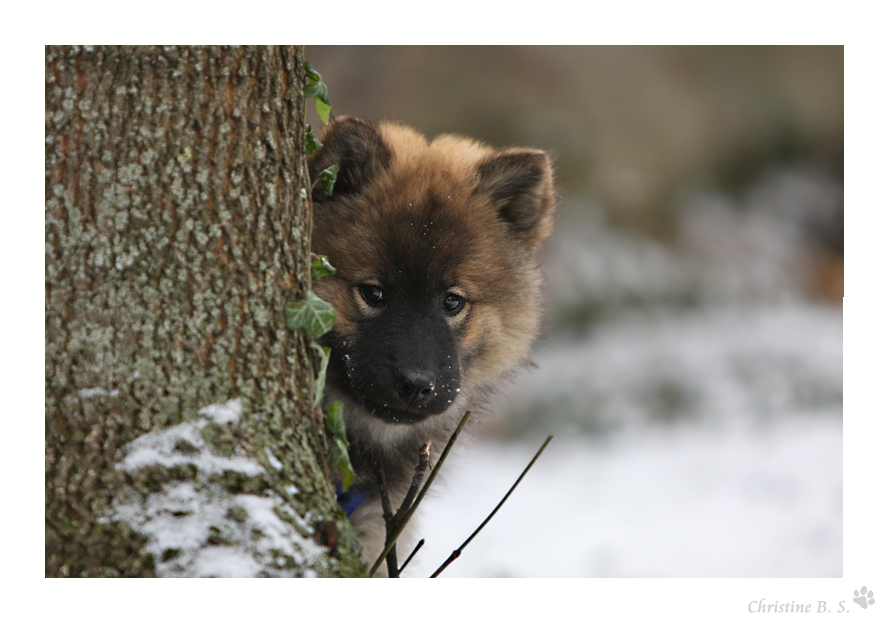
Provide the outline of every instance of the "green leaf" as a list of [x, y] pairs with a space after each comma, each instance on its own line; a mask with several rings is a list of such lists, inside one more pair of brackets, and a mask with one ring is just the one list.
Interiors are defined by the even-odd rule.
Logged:
[[334, 401], [327, 406], [326, 411], [326, 426], [333, 436], [346, 442], [345, 425], [342, 418], [343, 406], [341, 401]]
[[332, 275], [337, 271], [329, 262], [326, 256], [320, 254], [311, 264], [311, 268], [312, 280], [313, 282], [324, 277]]
[[308, 62], [304, 62], [304, 69], [306, 73], [307, 82], [303, 87], [303, 92], [306, 98], [315, 98], [316, 110], [320, 118], [324, 124], [328, 124], [330, 111], [332, 107], [329, 97], [326, 84], [322, 80], [320, 75]]
[[341, 489], [345, 492], [349, 489], [355, 477], [355, 473], [350, 461], [347, 448], [344, 442], [340, 439], [335, 439], [332, 448], [332, 467], [339, 468], [341, 475]]
[[319, 173], [316, 181], [321, 184], [324, 192], [327, 196], [332, 196], [334, 187], [339, 169], [338, 165], [332, 165]]
[[321, 81], [321, 76], [314, 69], [308, 61], [304, 61], [303, 66], [305, 73], [306, 71], [307, 78], [311, 81]]
[[326, 84], [321, 80], [317, 73], [318, 79], [310, 78], [310, 82], [304, 85], [303, 89], [304, 95], [308, 98], [315, 98], [321, 100], [329, 106], [331, 105]]
[[316, 341], [311, 341], [309, 346], [319, 354], [320, 360], [313, 388], [314, 392], [313, 408], [317, 407], [321, 402], [326, 382], [326, 371], [329, 363], [330, 355], [330, 348], [320, 346]]
[[319, 149], [323, 147], [323, 144], [318, 139], [313, 130], [310, 127], [307, 131], [304, 139], [305, 145], [306, 156], [310, 157]]
[[315, 98], [317, 97], [327, 99], [328, 97], [326, 86], [323, 82], [315, 81], [314, 82], [310, 82], [304, 85], [303, 91], [306, 98]]
[[348, 442], [346, 438], [345, 424], [342, 416], [343, 408], [341, 401], [334, 401], [326, 409], [326, 425], [333, 437], [333, 443], [331, 449], [332, 466], [341, 470], [341, 488], [344, 492], [348, 490], [354, 480], [355, 474], [348, 453]]
[[306, 298], [288, 307], [285, 311], [286, 327], [292, 331], [303, 327], [311, 337], [319, 337], [332, 329], [336, 320], [336, 312], [332, 306], [309, 291]]
[[315, 101], [316, 111], [319, 117], [324, 124], [327, 125], [330, 119], [330, 111], [332, 110], [332, 106], [327, 99], [327, 94], [325, 91], [324, 97], [318, 96], [315, 97]]
[[343, 491], [347, 491], [355, 478], [355, 471], [352, 467], [352, 463], [349, 459], [349, 443], [346, 439], [346, 425], [343, 421], [343, 402], [337, 401], [330, 403], [325, 411], [327, 415], [325, 422], [334, 439], [331, 445], [331, 466], [340, 469], [340, 487]]

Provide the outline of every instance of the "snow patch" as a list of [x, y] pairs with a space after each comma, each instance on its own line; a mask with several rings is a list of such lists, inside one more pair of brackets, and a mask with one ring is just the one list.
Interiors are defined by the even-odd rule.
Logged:
[[227, 457], [216, 455], [206, 445], [201, 433], [208, 421], [195, 420], [144, 435], [129, 444], [126, 456], [116, 467], [129, 472], [144, 467], [158, 465], [168, 468], [183, 465], [194, 464], [200, 472], [208, 474], [220, 474], [226, 471], [236, 471], [252, 477], [263, 472], [262, 466], [256, 461], [243, 457]]
[[[149, 538], [145, 549], [154, 556], [156, 574], [167, 577], [241, 577], [306, 575], [308, 562], [325, 554], [325, 550], [299, 531], [310, 532], [303, 522], [292, 523], [282, 519], [281, 514], [294, 515], [281, 497], [271, 492], [262, 495], [230, 493], [207, 477], [225, 472], [238, 472], [252, 477], [264, 472], [260, 463], [250, 458], [218, 456], [204, 441], [202, 431], [208, 424], [227, 424], [237, 422], [243, 414], [239, 399], [202, 408], [198, 419], [141, 436], [127, 446], [125, 456], [116, 467], [129, 472], [152, 466], [171, 467], [190, 464], [198, 469], [197, 479], [167, 483], [160, 491], [144, 497], [134, 493], [114, 506], [111, 519], [125, 522]], [[269, 453], [270, 461], [280, 469], [282, 464]]]
[[283, 464], [276, 458], [269, 448], [266, 448], [266, 455], [270, 462], [270, 464], [274, 469], [279, 471], [283, 468]]
[[206, 416], [220, 424], [236, 423], [242, 417], [243, 413], [240, 399], [233, 399], [223, 403], [210, 405], [199, 410], [197, 414]]

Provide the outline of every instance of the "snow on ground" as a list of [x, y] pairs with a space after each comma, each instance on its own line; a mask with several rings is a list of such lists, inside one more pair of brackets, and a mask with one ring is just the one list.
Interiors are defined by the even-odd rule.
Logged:
[[[598, 442], [567, 435], [556, 438], [496, 516], [442, 577], [836, 577], [842, 576], [842, 427], [840, 417], [812, 412], [763, 424], [709, 428], [697, 425], [629, 431]], [[406, 576], [429, 576], [491, 511], [537, 450], [532, 444], [468, 444], [453, 458], [435, 497], [423, 501], [419, 533], [427, 542], [409, 567]]]
[[567, 430], [596, 434], [632, 425], [696, 420], [702, 422], [775, 419], [804, 410], [829, 409], [840, 415], [842, 404], [843, 319], [840, 308], [820, 305], [791, 303], [768, 306], [714, 306], [681, 313], [634, 312], [602, 324], [584, 340], [553, 340], [534, 355], [536, 366], [506, 390], [503, 402], [497, 410], [505, 428], [522, 432], [532, 427], [545, 432]]

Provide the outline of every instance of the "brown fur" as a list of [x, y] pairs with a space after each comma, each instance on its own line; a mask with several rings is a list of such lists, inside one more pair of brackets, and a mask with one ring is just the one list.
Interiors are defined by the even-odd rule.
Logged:
[[[325, 400], [343, 400], [351, 456], [358, 475], [354, 487], [369, 491], [371, 498], [350, 516], [364, 545], [366, 560], [374, 560], [382, 549], [383, 525], [374, 486], [377, 470], [382, 467], [395, 505], [402, 500], [422, 443], [431, 441], [434, 462], [464, 411], [476, 408], [483, 395], [513, 370], [525, 363], [541, 323], [540, 274], [533, 254], [552, 228], [554, 200], [551, 163], [546, 153], [531, 149], [495, 149], [463, 137], [443, 134], [430, 142], [409, 127], [386, 123], [377, 127], [360, 119], [335, 118], [319, 137], [325, 146], [310, 160], [311, 177], [335, 163], [340, 169], [332, 198], [315, 189], [312, 251], [327, 256], [338, 272], [316, 283], [316, 294], [333, 304], [338, 313], [335, 329], [322, 340], [332, 348], [331, 370]], [[433, 392], [426, 403], [421, 399], [393, 405], [379, 397], [389, 390], [378, 381], [390, 372], [375, 370], [386, 363], [371, 358], [359, 363], [358, 345], [368, 345], [384, 359], [427, 360], [426, 349], [455, 350], [455, 366], [441, 364]], [[387, 297], [385, 305], [370, 304], [362, 293], [367, 284], [380, 287]], [[457, 313], [444, 313], [438, 302], [449, 295], [465, 302]], [[404, 332], [382, 324], [379, 337], [373, 334], [388, 315], [399, 313]], [[386, 350], [393, 339], [407, 341], [409, 355], [395, 355]], [[430, 292], [430, 307], [412, 303], [422, 292]], [[398, 375], [403, 367], [393, 363], [393, 374]], [[374, 366], [376, 377], [365, 370]]]

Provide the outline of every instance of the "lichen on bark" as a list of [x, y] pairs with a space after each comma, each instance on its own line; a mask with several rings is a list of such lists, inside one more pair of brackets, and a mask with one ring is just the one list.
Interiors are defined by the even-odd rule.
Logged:
[[[150, 536], [113, 510], [184, 481], [202, 483], [201, 470], [187, 467], [156, 469], [149, 477], [120, 467], [138, 437], [201, 419], [200, 409], [237, 399], [245, 414], [236, 422], [206, 422], [204, 437], [183, 439], [178, 447], [185, 458], [204, 448], [219, 456], [244, 456], [262, 466], [261, 486], [232, 474], [207, 483], [229, 495], [262, 495], [276, 500], [276, 513], [303, 537], [320, 539], [315, 526], [323, 525], [325, 547], [302, 561], [256, 568], [259, 575], [352, 574], [359, 572], [356, 554], [331, 537], [331, 525], [342, 525], [325, 463], [326, 445], [322, 428], [308, 417], [311, 398], [311, 359], [304, 336], [286, 330], [283, 310], [309, 288], [309, 207], [301, 191], [307, 187], [303, 141], [302, 50], [298, 47], [236, 48], [202, 47], [51, 47], [46, 48], [46, 156], [45, 263], [46, 563], [46, 575], [150, 575], [159, 571], [160, 559], [176, 560], [172, 547], [153, 556]], [[228, 547], [231, 539], [208, 533], [206, 548]]]

